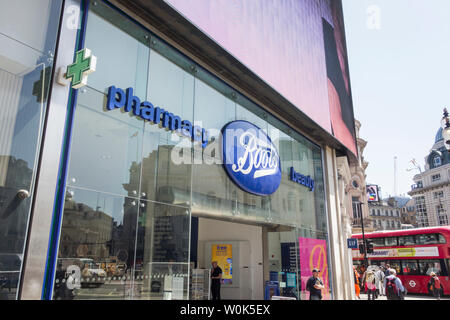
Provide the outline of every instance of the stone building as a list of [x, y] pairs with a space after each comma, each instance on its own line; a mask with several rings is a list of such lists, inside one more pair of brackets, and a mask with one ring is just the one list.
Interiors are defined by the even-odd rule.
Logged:
[[445, 147], [442, 135], [442, 128], [438, 129], [434, 143], [429, 153], [425, 158], [425, 170], [419, 174], [415, 175], [413, 179], [415, 184], [412, 186], [412, 190], [408, 193], [414, 200], [417, 223], [417, 227], [427, 227], [449, 225], [449, 219], [450, 183], [450, 155]]
[[386, 230], [398, 230], [402, 228], [402, 210], [401, 210], [403, 203], [407, 203], [401, 198], [391, 197], [387, 199], [381, 199], [377, 202], [373, 202], [369, 204], [370, 215], [371, 217], [372, 228], [377, 231]]

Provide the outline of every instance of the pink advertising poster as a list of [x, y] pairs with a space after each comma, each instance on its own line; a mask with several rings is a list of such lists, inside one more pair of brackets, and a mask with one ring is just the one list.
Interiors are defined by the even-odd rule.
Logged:
[[328, 275], [327, 252], [326, 240], [323, 240], [299, 237], [299, 247], [300, 267], [302, 288], [301, 297], [302, 300], [309, 300], [309, 291], [305, 290], [307, 281], [312, 275], [312, 270], [316, 268], [320, 269], [319, 276], [323, 281], [325, 288], [322, 292], [323, 300], [330, 300], [330, 288]]

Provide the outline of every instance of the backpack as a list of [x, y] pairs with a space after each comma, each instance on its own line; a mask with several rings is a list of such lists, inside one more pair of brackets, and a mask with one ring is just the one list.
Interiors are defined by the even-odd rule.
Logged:
[[396, 278], [394, 276], [393, 278], [389, 278], [387, 279], [386, 288], [386, 296], [389, 298], [395, 298], [399, 296], [398, 293], [398, 289], [395, 283]]
[[438, 277], [435, 277], [434, 286], [435, 289], [439, 289], [441, 288], [440, 281]]

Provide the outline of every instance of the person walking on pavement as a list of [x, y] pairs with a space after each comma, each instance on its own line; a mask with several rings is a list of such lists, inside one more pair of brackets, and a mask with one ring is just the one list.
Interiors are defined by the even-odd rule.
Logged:
[[384, 285], [386, 292], [386, 296], [388, 300], [404, 300], [404, 296], [406, 292], [404, 287], [401, 281], [396, 275], [396, 270], [394, 269], [388, 269], [389, 273], [389, 276], [385, 277], [384, 281]]
[[387, 263], [384, 267], [385, 278], [386, 276], [387, 278], [390, 274], [389, 273], [390, 265], [388, 264]]
[[360, 286], [359, 282], [360, 276], [355, 266], [353, 266], [354, 284], [356, 297], [359, 299], [360, 299]]
[[382, 266], [381, 268], [377, 268], [379, 269], [375, 272], [375, 279], [376, 293], [376, 297], [385, 295], [384, 286], [384, 282], [385, 274]]
[[306, 291], [307, 289], [310, 293], [310, 300], [321, 300], [322, 298], [322, 291], [324, 287], [323, 281], [319, 278], [318, 273], [319, 275], [320, 270], [316, 268], [312, 269], [313, 276], [309, 278], [306, 285]]
[[434, 297], [438, 300], [440, 300], [441, 290], [441, 286], [440, 281], [436, 274], [433, 272], [431, 272], [430, 275], [430, 282], [429, 280], [428, 285], [429, 291], [431, 291]]
[[374, 300], [377, 298], [376, 297], [375, 276], [373, 271], [369, 270], [367, 270], [364, 277], [365, 289], [367, 293], [368, 297], [368, 300]]

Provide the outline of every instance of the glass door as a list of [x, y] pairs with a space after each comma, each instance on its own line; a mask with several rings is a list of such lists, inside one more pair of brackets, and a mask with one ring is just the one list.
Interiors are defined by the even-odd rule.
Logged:
[[38, 160], [47, 104], [50, 81], [53, 65], [53, 57], [61, 5], [60, 1], [40, 0], [31, 2], [26, 0], [12, 1], [0, 0], [0, 25], [0, 300], [17, 299], [29, 221], [38, 165]]

